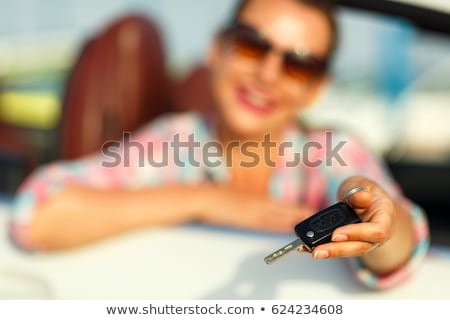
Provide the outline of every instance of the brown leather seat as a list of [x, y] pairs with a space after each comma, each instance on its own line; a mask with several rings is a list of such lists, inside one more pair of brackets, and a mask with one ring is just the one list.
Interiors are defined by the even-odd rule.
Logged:
[[[206, 113], [212, 106], [212, 99], [208, 85], [208, 71], [202, 64], [194, 65], [190, 72], [184, 77], [175, 81], [170, 79], [166, 67], [164, 44], [158, 26], [147, 17], [131, 14], [116, 20], [85, 43], [67, 79], [62, 100], [62, 116], [57, 132], [59, 141], [50, 159], [74, 159], [92, 152], [99, 151], [106, 140], [121, 139], [123, 132], [132, 132], [162, 113], [170, 111], [179, 111], [198, 110]], [[0, 185], [0, 189], [10, 191], [39, 164], [43, 161], [29, 137], [23, 130], [0, 124], [0, 178], [4, 183]]]
[[135, 130], [151, 119], [168, 110], [169, 104], [168, 93], [169, 89], [164, 48], [164, 44], [158, 26], [147, 17], [134, 14], [130, 14], [114, 21], [101, 32], [86, 43], [68, 78], [64, 94], [62, 116], [60, 130], [60, 152], [59, 157], [65, 159], [73, 159], [91, 152], [99, 151], [104, 142], [111, 139], [120, 139], [124, 132], [130, 132]]
[[171, 89], [171, 104], [173, 109], [177, 111], [185, 111], [196, 110], [202, 112], [208, 112], [213, 106], [213, 99], [209, 85], [209, 73], [207, 68], [202, 64], [195, 64], [192, 68], [187, 74], [187, 75], [176, 81], [173, 81]]

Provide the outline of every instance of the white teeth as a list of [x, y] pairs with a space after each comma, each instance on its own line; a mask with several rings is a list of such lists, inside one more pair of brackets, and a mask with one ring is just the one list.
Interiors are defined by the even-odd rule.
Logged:
[[268, 107], [268, 101], [262, 96], [261, 95], [248, 92], [246, 92], [245, 96], [248, 101], [255, 106], [263, 108]]

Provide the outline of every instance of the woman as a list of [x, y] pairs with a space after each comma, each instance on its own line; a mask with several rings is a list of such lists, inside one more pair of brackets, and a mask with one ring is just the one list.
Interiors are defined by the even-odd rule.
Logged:
[[[124, 141], [120, 149], [110, 149], [104, 154], [93, 155], [72, 163], [54, 163], [39, 170], [24, 183], [17, 197], [11, 233], [16, 242], [24, 248], [48, 250], [64, 249], [85, 244], [134, 229], [194, 221], [233, 227], [292, 233], [294, 225], [339, 199], [352, 188], [361, 186], [366, 189], [351, 196], [349, 201], [365, 223], [344, 226], [335, 230], [331, 243], [317, 246], [312, 253], [313, 258], [355, 257], [355, 272], [363, 282], [371, 287], [382, 288], [392, 286], [404, 280], [425, 254], [428, 244], [428, 230], [424, 214], [418, 207], [404, 198], [379, 161], [353, 138], [340, 132], [306, 131], [297, 124], [297, 115], [312, 102], [327, 81], [326, 68], [336, 43], [336, 29], [331, 8], [324, 1], [290, 0], [251, 0], [240, 2], [230, 25], [217, 35], [206, 58], [211, 74], [211, 86], [216, 108], [212, 114], [206, 117], [193, 113], [167, 115], [144, 127], [129, 141]], [[211, 142], [220, 142], [214, 153], [216, 161], [211, 161]]]

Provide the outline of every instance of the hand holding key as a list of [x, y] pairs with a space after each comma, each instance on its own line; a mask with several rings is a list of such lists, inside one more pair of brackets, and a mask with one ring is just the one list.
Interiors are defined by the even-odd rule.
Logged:
[[360, 218], [353, 209], [346, 202], [353, 194], [359, 191], [366, 190], [363, 186], [353, 188], [345, 194], [341, 202], [335, 204], [317, 213], [305, 220], [295, 226], [295, 232], [298, 238], [292, 242], [268, 256], [264, 259], [267, 264], [271, 264], [294, 250], [305, 250], [311, 252], [317, 246], [331, 241], [333, 231], [339, 227], [349, 224], [361, 222]]
[[[361, 256], [367, 266], [377, 272], [387, 272], [395, 268], [408, 259], [413, 243], [410, 230], [404, 227], [411, 223], [404, 207], [398, 203], [394, 203], [390, 197], [379, 185], [367, 178], [358, 176], [353, 176], [344, 181], [339, 188], [337, 199], [342, 200], [345, 196], [348, 204], [364, 223], [345, 223], [340, 226], [335, 226], [330, 230], [326, 240], [311, 247], [313, 258], [317, 259], [356, 256]], [[294, 251], [311, 251], [303, 245], [305, 240], [301, 237], [265, 258], [266, 263], [271, 263], [288, 253]], [[296, 228], [296, 234], [299, 235], [298, 229], [306, 224], [299, 223]], [[363, 186], [366, 190], [358, 190], [353, 188]], [[349, 193], [351, 189], [355, 190]]]

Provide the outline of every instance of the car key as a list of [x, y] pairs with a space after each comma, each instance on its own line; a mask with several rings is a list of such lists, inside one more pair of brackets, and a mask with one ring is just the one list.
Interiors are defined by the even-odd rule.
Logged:
[[361, 187], [351, 189], [343, 198], [343, 201], [337, 203], [313, 215], [295, 226], [295, 232], [297, 236], [297, 239], [264, 258], [264, 261], [269, 265], [275, 262], [289, 253], [300, 249], [302, 246], [310, 252], [317, 246], [331, 241], [332, 232], [337, 228], [348, 224], [361, 222], [360, 218], [350, 205], [347, 204], [347, 199], [356, 192], [365, 189]]

